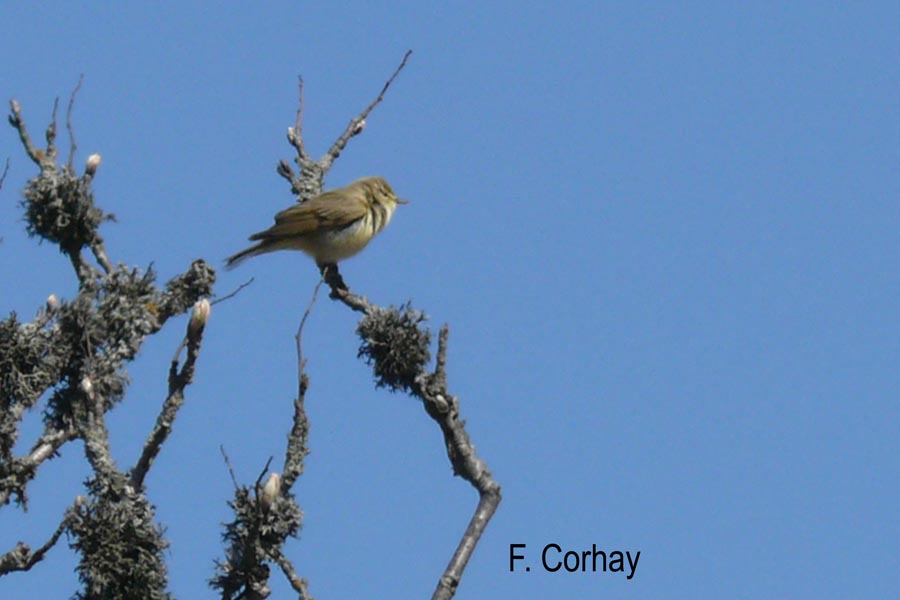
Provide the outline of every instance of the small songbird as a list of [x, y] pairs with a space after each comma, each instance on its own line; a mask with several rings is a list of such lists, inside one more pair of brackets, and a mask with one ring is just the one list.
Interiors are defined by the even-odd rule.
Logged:
[[398, 204], [407, 204], [406, 200], [399, 199], [386, 180], [380, 177], [366, 177], [358, 180], [343, 188], [328, 191], [280, 212], [275, 217], [275, 225], [266, 230], [252, 235], [249, 239], [258, 243], [226, 259], [228, 268], [232, 268], [248, 257], [284, 249], [303, 251], [314, 259], [320, 268], [330, 264], [335, 264], [358, 253], [370, 242], [372, 238], [388, 225]]

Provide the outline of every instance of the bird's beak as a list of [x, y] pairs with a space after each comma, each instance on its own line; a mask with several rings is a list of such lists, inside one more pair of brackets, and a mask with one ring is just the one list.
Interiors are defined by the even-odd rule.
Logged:
[[397, 204], [408, 204], [411, 202], [408, 200], [397, 198], [396, 201]]

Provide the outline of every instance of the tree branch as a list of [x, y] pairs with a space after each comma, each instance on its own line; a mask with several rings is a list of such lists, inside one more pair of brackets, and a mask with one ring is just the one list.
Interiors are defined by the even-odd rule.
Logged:
[[308, 589], [308, 581], [297, 574], [292, 565], [282, 552], [278, 551], [272, 557], [274, 561], [278, 564], [291, 586], [298, 594], [299, 600], [314, 600]]
[[325, 171], [329, 170], [333, 163], [344, 149], [350, 138], [362, 132], [366, 124], [365, 120], [371, 112], [383, 99], [388, 89], [404, 67], [412, 53], [412, 50], [408, 50], [405, 54], [401, 62], [392, 75], [387, 81], [379, 94], [361, 114], [351, 119], [346, 129], [343, 133], [335, 142], [322, 159], [320, 159], [320, 164]]
[[62, 445], [77, 437], [74, 429], [60, 429], [48, 424], [43, 435], [39, 439], [27, 456], [14, 460], [4, 469], [5, 477], [0, 482], [0, 506], [6, 505], [11, 495], [16, 494], [20, 502], [25, 503], [25, 489], [28, 483], [34, 478], [41, 463], [53, 457]]
[[[168, 393], [154, 427], [145, 444], [141, 456], [132, 469], [130, 475], [132, 486], [137, 490], [141, 489], [145, 477], [163, 444], [170, 434], [179, 409], [183, 406], [185, 398], [184, 393], [186, 386], [193, 382], [196, 361], [199, 355], [204, 329], [210, 313], [210, 303], [204, 299], [196, 303], [183, 340], [179, 346], [170, 364], [168, 380]], [[187, 357], [179, 372], [178, 367], [182, 350], [187, 346]]]
[[309, 303], [302, 317], [295, 336], [297, 356], [298, 382], [298, 394], [294, 401], [294, 411], [291, 430], [289, 434], [285, 455], [283, 474], [283, 489], [288, 491], [303, 472], [305, 458], [309, 453], [308, 443], [309, 423], [305, 409], [305, 395], [309, 386], [309, 378], [305, 371], [305, 362], [302, 349], [302, 333], [316, 300], [323, 281], [321, 279], [315, 287]]
[[22, 144], [29, 158], [39, 167], [43, 167], [45, 157], [45, 153], [35, 147], [28, 132], [24, 121], [21, 114], [21, 107], [18, 101], [14, 99], [10, 101], [11, 114], [8, 117], [9, 124], [17, 130]]
[[67, 512], [63, 519], [48, 541], [39, 548], [32, 552], [29, 546], [21, 542], [18, 543], [14, 549], [0, 557], [0, 576], [16, 571], [28, 571], [36, 564], [42, 560], [47, 552], [54, 546], [68, 526], [71, 513]]
[[67, 165], [69, 169], [74, 171], [73, 162], [77, 147], [76, 140], [72, 123], [72, 116], [75, 98], [83, 83], [84, 75], [81, 74], [77, 83], [70, 96], [67, 108], [66, 126], [70, 140], [70, 150]]
[[294, 159], [299, 168], [299, 175], [294, 172], [285, 160], [280, 160], [275, 172], [291, 183], [291, 190], [298, 198], [298, 202], [303, 202], [321, 193], [324, 177], [351, 138], [363, 131], [366, 124], [365, 119], [378, 104], [383, 100], [387, 90], [405, 66], [412, 52], [410, 49], [405, 54], [400, 64], [384, 85], [380, 93], [361, 114], [352, 119], [343, 133], [338, 138], [323, 157], [315, 161], [306, 150], [302, 136], [302, 116], [304, 108], [304, 86], [303, 79], [299, 77], [299, 102], [295, 125], [288, 128], [287, 137], [290, 144], [295, 148], [297, 155]]
[[[363, 341], [359, 354], [375, 367], [376, 385], [405, 390], [421, 400], [427, 413], [440, 427], [454, 473], [469, 482], [479, 492], [480, 498], [469, 525], [440, 580], [433, 597], [443, 599], [452, 597], [478, 541], [497, 508], [501, 498], [500, 489], [483, 460], [477, 456], [459, 413], [459, 400], [448, 392], [446, 368], [449, 329], [445, 324], [439, 335], [435, 372], [427, 372], [429, 331], [419, 326], [425, 316], [407, 306], [400, 311], [394, 308], [381, 308], [349, 290], [336, 265], [321, 265], [322, 280], [329, 286], [331, 298], [364, 315], [357, 330]], [[352, 137], [363, 131], [367, 116], [383, 99], [390, 86], [405, 66], [410, 55], [408, 51], [375, 100], [359, 115], [351, 120], [346, 129], [323, 157], [314, 163], [306, 155], [302, 139], [302, 79], [300, 106], [295, 126], [289, 129], [289, 141], [298, 151], [297, 163], [301, 168], [299, 179], [284, 161], [279, 162], [278, 173], [292, 182], [292, 189], [304, 200], [309, 190], [320, 191], [322, 179]], [[297, 335], [301, 410], [307, 384], [300, 342], [300, 334], [310, 309], [302, 319]]]
[[448, 391], [446, 370], [449, 329], [447, 325], [443, 326], [439, 335], [436, 364], [434, 372], [426, 371], [429, 331], [419, 325], [425, 316], [407, 306], [401, 310], [379, 307], [345, 289], [333, 286], [331, 296], [354, 310], [365, 314], [357, 330], [363, 341], [359, 354], [375, 367], [376, 385], [388, 387], [393, 390], [405, 390], [421, 400], [427, 413], [440, 427], [454, 474], [468, 481], [479, 493], [479, 502], [460, 542], [441, 578], [433, 595], [434, 599], [447, 600], [454, 595], [465, 568], [481, 536], [501, 501], [501, 490], [484, 461], [477, 454], [460, 415], [459, 399]]
[[2, 189], [9, 171], [10, 163], [9, 158], [6, 158], [5, 165], [2, 174], [0, 174], [0, 189]]

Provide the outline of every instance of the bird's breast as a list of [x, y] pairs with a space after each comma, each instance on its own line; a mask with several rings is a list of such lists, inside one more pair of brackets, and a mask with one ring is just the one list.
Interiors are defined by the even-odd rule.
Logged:
[[314, 257], [318, 263], [335, 263], [359, 253], [368, 243], [376, 233], [370, 212], [364, 217], [343, 228], [322, 232], [316, 235], [316, 239], [307, 252]]

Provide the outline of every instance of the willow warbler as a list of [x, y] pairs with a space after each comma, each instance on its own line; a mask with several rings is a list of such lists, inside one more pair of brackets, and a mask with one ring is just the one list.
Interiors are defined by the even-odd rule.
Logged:
[[380, 177], [366, 177], [358, 180], [343, 188], [328, 191], [280, 212], [275, 217], [275, 225], [266, 230], [252, 235], [249, 239], [258, 243], [226, 259], [228, 268], [232, 268], [245, 258], [283, 249], [300, 250], [312, 257], [320, 267], [330, 264], [335, 264], [358, 253], [370, 242], [372, 238], [388, 225], [398, 204], [408, 203], [397, 197], [386, 180]]

